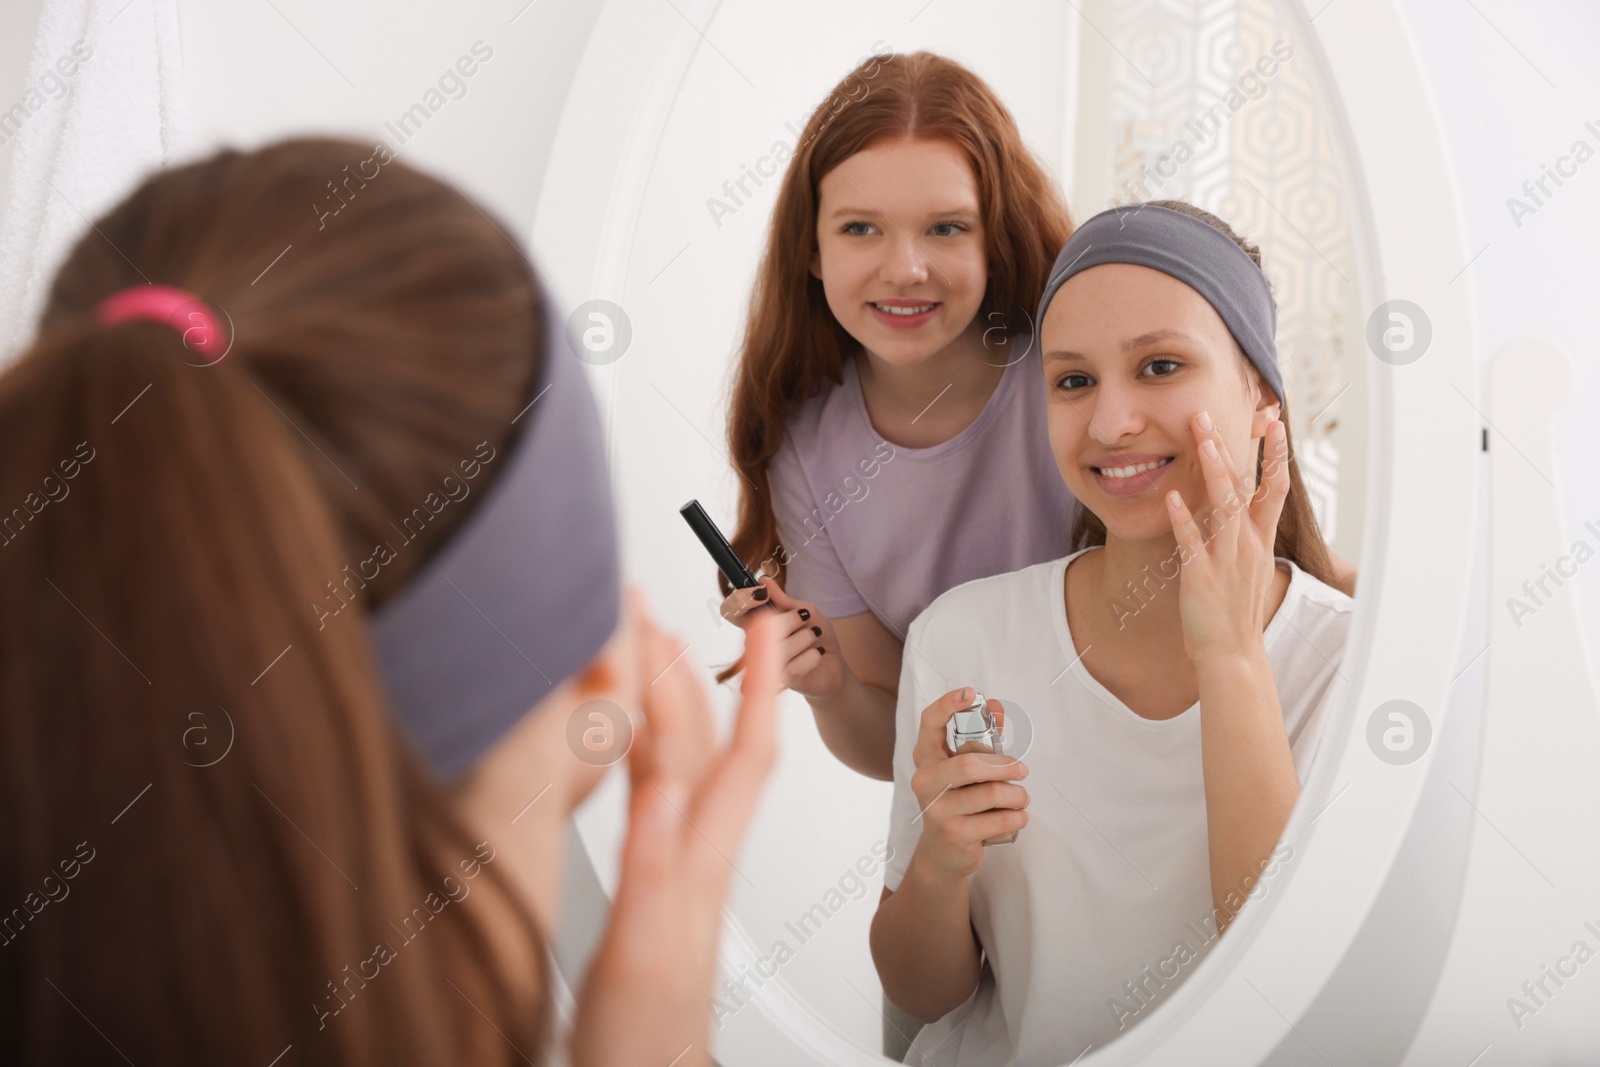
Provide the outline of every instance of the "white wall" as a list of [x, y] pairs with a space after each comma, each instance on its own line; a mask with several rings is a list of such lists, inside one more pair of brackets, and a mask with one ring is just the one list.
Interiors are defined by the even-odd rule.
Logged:
[[[1600, 43], [1600, 6], [1584, 0], [1542, 0], [1536, 4], [1497, 0], [1401, 0], [1430, 79], [1456, 167], [1456, 179], [1471, 250], [1481, 254], [1470, 268], [1478, 296], [1482, 357], [1487, 361], [1506, 341], [1529, 332], [1553, 337], [1570, 350], [1578, 363], [1578, 387], [1572, 395], [1550, 395], [1550, 403], [1558, 409], [1558, 463], [1570, 543], [1581, 539], [1600, 551], [1600, 538], [1584, 529], [1585, 520], [1600, 526], [1600, 421], [1600, 188], [1600, 67], [1593, 52]], [[1509, 196], [1527, 200], [1521, 186], [1568, 153], [1580, 138], [1597, 154], [1559, 189], [1518, 226], [1507, 206]], [[1582, 567], [1557, 595], [1578, 597], [1592, 663], [1600, 663], [1600, 566]], [[1490, 610], [1508, 611], [1502, 602]]]

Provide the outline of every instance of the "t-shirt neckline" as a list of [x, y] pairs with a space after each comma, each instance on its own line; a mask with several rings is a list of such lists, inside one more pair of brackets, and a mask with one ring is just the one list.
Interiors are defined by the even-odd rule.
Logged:
[[[1001, 380], [992, 391], [978, 417], [955, 436], [938, 444], [920, 449], [894, 444], [896, 460], [932, 460], [960, 450], [978, 437], [1006, 404], [1019, 373], [1014, 368], [1026, 360], [1025, 355], [1004, 368]], [[864, 352], [844, 359], [843, 376], [848, 400], [860, 419], [861, 424], [873, 439], [886, 439], [871, 423], [859, 381], [856, 363], [857, 358], [867, 358]]]
[[[1168, 719], [1151, 719], [1137, 714], [1079, 663], [1080, 658], [1071, 635], [1065, 608], [1065, 572], [1071, 561], [1079, 555], [1104, 547], [1096, 545], [1080, 549], [1056, 561], [1051, 570], [1051, 586], [1054, 591], [1052, 613], [1057, 638], [1069, 664], [1083, 686], [1120, 716], [1150, 729], [1175, 729], [1198, 713], [1199, 700]], [[1283, 629], [1287, 628], [1289, 611], [1302, 594], [1303, 572], [1287, 557], [1275, 557], [1276, 561], [1289, 567], [1290, 581], [1282, 602], [1263, 632], [1263, 646], [1270, 653]]]

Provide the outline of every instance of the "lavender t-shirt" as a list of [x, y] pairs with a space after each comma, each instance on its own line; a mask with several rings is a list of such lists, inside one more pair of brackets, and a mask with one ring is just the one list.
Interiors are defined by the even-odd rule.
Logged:
[[842, 384], [828, 387], [790, 412], [783, 443], [768, 465], [779, 537], [788, 555], [786, 592], [837, 618], [871, 610], [902, 641], [913, 619], [941, 593], [963, 583], [1066, 556], [1075, 500], [1062, 479], [1050, 447], [1046, 419], [1046, 386], [1037, 350], [1007, 367], [980, 415], [954, 438], [926, 449], [892, 445], [870, 425], [853, 358], [844, 360]]

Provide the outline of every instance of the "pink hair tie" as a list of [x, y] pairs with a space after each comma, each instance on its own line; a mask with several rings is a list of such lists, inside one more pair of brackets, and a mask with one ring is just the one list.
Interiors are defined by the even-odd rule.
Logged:
[[110, 325], [134, 319], [148, 319], [163, 322], [180, 332], [184, 345], [205, 357], [204, 363], [213, 363], [225, 354], [226, 337], [210, 307], [197, 295], [176, 287], [149, 284], [131, 286], [110, 295], [96, 307], [96, 319], [102, 325]]

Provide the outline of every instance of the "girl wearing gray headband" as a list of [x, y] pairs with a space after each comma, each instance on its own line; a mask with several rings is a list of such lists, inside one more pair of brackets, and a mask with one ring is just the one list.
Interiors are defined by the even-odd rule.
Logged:
[[[560, 1041], [546, 946], [556, 925], [568, 813], [625, 756], [633, 794], [616, 898], [576, 1005], [570, 1063], [707, 1065], [716, 941], [734, 855], [774, 756], [779, 663], [771, 619], [757, 620], [734, 742], [719, 750], [706, 695], [680, 642], [657, 631], [637, 594], [624, 599], [595, 402], [533, 266], [496, 220], [450, 187], [399, 162], [386, 147], [310, 138], [217, 155], [155, 174], [85, 233], [56, 277], [35, 341], [0, 378], [0, 666], [0, 897], [8, 908], [0, 935], [0, 1062], [95, 1063], [115, 1050], [132, 1063], [545, 1064]], [[117, 315], [130, 296], [155, 318]]]
[[[1064, 481], [1084, 507], [1069, 556], [956, 588], [938, 599], [912, 625], [899, 714], [886, 898], [873, 922], [873, 951], [887, 995], [926, 1026], [910, 1064], [1056, 1065], [1113, 1040], [1171, 994], [1247, 900], [1261, 897], [1294, 848], [1278, 841], [1313, 760], [1351, 621], [1353, 601], [1340, 591], [1287, 442], [1285, 399], [1274, 346], [1275, 307], [1256, 254], [1219, 219], [1179, 201], [1104, 211], [1081, 225], [1059, 254], [1039, 306], [1051, 449]], [[983, 692], [1009, 716], [1009, 761], [947, 751], [941, 724], [970, 695], [946, 693], [948, 678]], [[984, 849], [982, 841], [1028, 825], [1012, 846]]]

